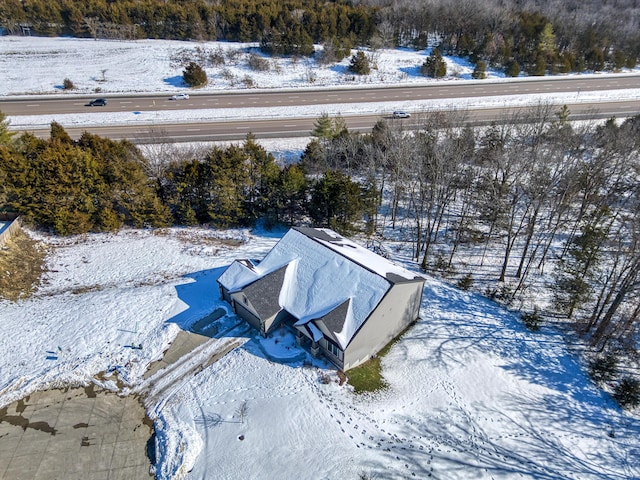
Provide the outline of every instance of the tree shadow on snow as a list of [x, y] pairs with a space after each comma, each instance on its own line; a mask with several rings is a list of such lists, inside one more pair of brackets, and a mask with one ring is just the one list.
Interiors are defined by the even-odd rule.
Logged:
[[186, 85], [185, 83], [182, 75], [177, 76], [169, 77], [163, 79], [164, 83], [170, 86], [177, 87], [185, 87]]
[[[361, 469], [374, 478], [492, 478], [497, 479], [530, 478], [549, 480], [581, 478], [607, 478], [621, 480], [638, 477], [640, 469], [633, 461], [636, 432], [619, 430], [618, 436], [625, 435], [625, 439], [611, 438], [608, 432], [589, 416], [590, 412], [577, 412], [571, 407], [554, 409], [550, 416], [544, 403], [531, 410], [531, 399], [525, 398], [520, 406], [528, 414], [513, 418], [494, 405], [481, 411], [473, 404], [473, 416], [466, 405], [453, 404], [441, 409], [430, 409], [422, 421], [416, 421], [416, 413], [395, 416], [393, 423], [403, 426], [400, 433], [389, 430], [371, 432], [381, 457], [362, 465]], [[584, 449], [585, 444], [596, 448]], [[567, 425], [566, 429], [557, 428]]]
[[464, 366], [465, 361], [478, 357], [478, 352], [500, 357], [501, 368], [531, 383], [544, 386], [585, 406], [595, 405], [601, 407], [607, 402], [606, 397], [592, 385], [578, 361], [572, 356], [560, 334], [551, 327], [544, 327], [538, 332], [529, 332], [518, 316], [507, 311], [494, 302], [480, 295], [460, 290], [440, 282], [428, 282], [424, 289], [422, 315], [426, 320], [415, 326], [404, 338], [418, 341], [428, 339], [435, 348], [424, 354], [425, 358], [446, 370], [448, 366]]
[[421, 65], [417, 65], [415, 66], [406, 67], [402, 67], [398, 70], [403, 73], [410, 77], [417, 77], [422, 78], [423, 76], [420, 71]]

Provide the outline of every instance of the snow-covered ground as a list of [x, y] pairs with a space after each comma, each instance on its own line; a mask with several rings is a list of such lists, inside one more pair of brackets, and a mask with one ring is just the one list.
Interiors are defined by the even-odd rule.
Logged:
[[[420, 321], [397, 342], [383, 361], [383, 371], [390, 388], [375, 395], [355, 395], [348, 385], [339, 385], [333, 369], [298, 350], [291, 335], [278, 332], [266, 340], [241, 327], [233, 316], [220, 318], [220, 343], [234, 341], [240, 346], [195, 375], [186, 375], [148, 404], [151, 416], [157, 418], [158, 478], [228, 479], [245, 478], [316, 479], [357, 478], [362, 473], [374, 478], [501, 478], [640, 479], [640, 426], [637, 418], [620, 411], [609, 397], [593, 386], [560, 335], [550, 328], [530, 334], [516, 317], [483, 298], [430, 278], [425, 288]], [[0, 301], [3, 330], [3, 354], [0, 361], [0, 407], [33, 391], [70, 382], [90, 382], [98, 372], [111, 372], [106, 385], [115, 386], [114, 370], [137, 392], [147, 384], [142, 374], [151, 361], [158, 359], [177, 333], [219, 308], [230, 309], [220, 300], [215, 280], [234, 258], [262, 258], [283, 233], [186, 229], [168, 229], [159, 232], [128, 230], [115, 234], [95, 234], [65, 239], [42, 237], [52, 248], [45, 285], [33, 298], [15, 303]], [[245, 241], [239, 247], [230, 238]]]
[[[0, 97], [42, 95], [88, 95], [113, 97], [122, 94], [171, 94], [190, 91], [182, 82], [182, 69], [171, 60], [181, 50], [223, 52], [226, 64], [218, 67], [206, 67], [210, 83], [196, 92], [211, 92], [265, 89], [340, 88], [387, 85], [401, 85], [472, 81], [473, 65], [463, 58], [445, 57], [449, 73], [445, 79], [433, 80], [420, 75], [419, 68], [431, 50], [386, 49], [366, 52], [373, 58], [372, 75], [361, 76], [347, 73], [350, 57], [335, 65], [320, 66], [315, 60], [279, 58], [268, 59], [270, 67], [268, 71], [254, 71], [249, 68], [247, 60], [251, 54], [257, 52], [256, 44], [242, 44], [219, 42], [195, 43], [159, 40], [115, 41], [67, 38], [52, 38], [0, 36], [0, 70], [3, 74], [0, 84]], [[588, 102], [605, 99], [621, 99], [620, 90], [563, 94], [548, 94], [414, 101], [376, 102], [365, 104], [335, 104], [272, 108], [261, 108], [129, 111], [47, 115], [18, 115], [9, 117], [11, 128], [46, 128], [53, 120], [66, 127], [127, 124], [154, 125], [170, 122], [224, 121], [247, 118], [259, 119], [280, 118], [284, 116], [317, 118], [323, 113], [334, 115], [378, 114], [386, 115], [395, 110], [418, 112], [435, 108], [484, 108], [509, 105], [520, 106], [547, 103]], [[486, 75], [493, 81], [511, 82], [500, 72], [489, 70]], [[640, 99], [639, 89], [624, 90], [624, 99]], [[61, 86], [66, 78], [73, 82], [75, 90], [64, 91]], [[539, 81], [541, 77], [529, 77], [528, 81]], [[613, 75], [624, 75], [627, 71]]]
[[[116, 371], [133, 392], [155, 392], [148, 400], [149, 413], [157, 419], [158, 478], [223, 479], [350, 479], [366, 473], [370, 478], [512, 479], [640, 479], [640, 424], [638, 418], [619, 410], [609, 397], [590, 383], [576, 356], [551, 326], [530, 334], [517, 318], [482, 297], [430, 278], [425, 288], [420, 321], [396, 343], [382, 362], [388, 389], [374, 395], [355, 395], [348, 385], [340, 385], [329, 365], [313, 360], [297, 348], [288, 334], [258, 339], [231, 315], [216, 320], [221, 335], [197, 354], [204, 356], [232, 345], [240, 346], [196, 374], [143, 378], [148, 365], [159, 358], [178, 333], [220, 308], [228, 312], [230, 307], [220, 300], [215, 280], [234, 258], [262, 258], [283, 233], [175, 229], [156, 231], [126, 230], [116, 234], [94, 234], [64, 239], [41, 237], [52, 248], [46, 282], [34, 297], [14, 303], [0, 300], [0, 325], [4, 326], [0, 362], [0, 408], [34, 391], [73, 382], [90, 382], [101, 372], [109, 372], [105, 386], [116, 388]], [[0, 96], [47, 94], [68, 95], [57, 88], [68, 76], [81, 94], [149, 93], [184, 91], [179, 83], [180, 69], [170, 67], [172, 52], [182, 48], [247, 48], [231, 44], [191, 44], [161, 41], [111, 42], [89, 40], [0, 37]], [[289, 62], [265, 74], [250, 72], [243, 62], [227, 65], [234, 83], [212, 69], [208, 89], [242, 88], [238, 80], [250, 74], [257, 88], [296, 88], [367, 83], [429, 82], [416, 72], [428, 52], [378, 51], [377, 70], [370, 79], [344, 75], [347, 62], [317, 71], [314, 85], [308, 83], [309, 64]], [[447, 81], [469, 81], [471, 65], [448, 57], [450, 72], [459, 72]], [[49, 124], [51, 117], [11, 117], [12, 126]], [[304, 109], [286, 114], [346, 113], [350, 106], [340, 105], [338, 111]], [[415, 110], [418, 106], [373, 104], [366, 108]], [[55, 117], [63, 125], [87, 122], [87, 117]], [[102, 124], [124, 120], [102, 113], [93, 117]], [[283, 115], [243, 109], [233, 115]], [[640, 98], [640, 90], [624, 92], [629, 98]], [[277, 150], [282, 141], [273, 141], [268, 150]], [[600, 93], [618, 98], [619, 92]]]

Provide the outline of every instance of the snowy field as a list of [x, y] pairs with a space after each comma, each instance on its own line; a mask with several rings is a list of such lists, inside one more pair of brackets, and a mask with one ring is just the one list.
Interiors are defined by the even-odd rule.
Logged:
[[[280, 479], [352, 479], [366, 473], [370, 478], [513, 479], [640, 479], [640, 427], [638, 419], [620, 411], [609, 397], [593, 386], [559, 334], [549, 328], [530, 334], [517, 318], [481, 297], [430, 278], [426, 283], [420, 321], [401, 338], [382, 362], [389, 389], [375, 395], [355, 395], [348, 385], [339, 385], [332, 369], [297, 349], [291, 336], [278, 332], [267, 340], [257, 337], [230, 315], [219, 319], [220, 343], [235, 341], [240, 346], [195, 375], [184, 375], [147, 402], [151, 416], [157, 418], [158, 478], [221, 479], [267, 479], [277, 472]], [[144, 391], [150, 381], [142, 377], [149, 363], [159, 358], [176, 334], [217, 309], [230, 309], [219, 297], [215, 279], [234, 258], [262, 258], [283, 233], [171, 229], [158, 232], [127, 230], [117, 234], [96, 234], [64, 239], [41, 237], [52, 249], [45, 285], [33, 298], [15, 303], [0, 301], [3, 330], [3, 354], [0, 361], [0, 407], [33, 391], [73, 382], [90, 382], [99, 372], [111, 372], [103, 385], [115, 387], [115, 372], [130, 385], [130, 391]], [[245, 241], [239, 247], [230, 238]]]
[[[0, 70], [3, 74], [0, 84], [0, 97], [46, 95], [111, 97], [119, 95], [173, 94], [187, 91], [191, 94], [265, 89], [340, 88], [392, 85], [411, 85], [435, 83], [483, 82], [470, 79], [474, 67], [467, 60], [445, 56], [449, 73], [445, 79], [434, 80], [420, 75], [419, 68], [432, 50], [416, 51], [405, 49], [366, 51], [374, 60], [371, 75], [361, 76], [348, 74], [349, 57], [336, 65], [319, 66], [315, 60], [269, 59], [269, 71], [253, 71], [246, 64], [250, 55], [257, 52], [257, 45], [220, 42], [186, 42], [157, 40], [115, 41], [83, 39], [0, 36]], [[640, 88], [624, 91], [622, 98], [620, 91], [583, 92], [579, 94], [548, 94], [413, 101], [379, 102], [364, 104], [333, 104], [263, 109], [259, 108], [133, 111], [106, 113], [93, 110], [89, 113], [49, 115], [23, 115], [10, 117], [11, 128], [46, 128], [53, 120], [66, 127], [129, 124], [151, 126], [171, 122], [227, 121], [248, 118], [258, 119], [281, 118], [285, 116], [318, 118], [323, 112], [332, 115], [380, 114], [387, 115], [396, 109], [415, 113], [435, 108], [485, 108], [509, 105], [522, 106], [544, 103], [590, 102], [604, 99], [640, 99]], [[224, 66], [206, 68], [210, 84], [196, 90], [187, 88], [182, 82], [182, 69], [171, 60], [181, 50], [197, 48], [209, 52], [222, 51], [227, 59]], [[489, 70], [486, 75], [493, 81], [510, 82], [502, 73]], [[71, 79], [76, 89], [64, 92], [62, 85], [65, 78]], [[527, 81], [539, 81], [545, 77], [528, 77]], [[639, 69], [614, 74], [638, 73]], [[251, 78], [251, 87], [245, 80]]]

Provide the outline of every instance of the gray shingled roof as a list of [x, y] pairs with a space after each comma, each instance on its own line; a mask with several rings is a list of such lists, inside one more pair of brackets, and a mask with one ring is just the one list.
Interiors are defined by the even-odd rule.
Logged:
[[351, 299], [347, 299], [341, 304], [320, 319], [326, 326], [329, 331], [332, 332], [332, 340], [337, 343], [339, 343], [338, 339], [333, 335], [333, 332], [339, 332], [343, 330], [344, 325], [348, 311]]
[[279, 304], [279, 295], [284, 281], [285, 273], [287, 266], [285, 265], [250, 284], [243, 289], [243, 291], [260, 317], [264, 319], [276, 314], [281, 308]]

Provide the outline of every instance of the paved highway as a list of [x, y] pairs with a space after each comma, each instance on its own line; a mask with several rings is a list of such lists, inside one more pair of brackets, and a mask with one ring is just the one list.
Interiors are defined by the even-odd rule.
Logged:
[[[86, 130], [104, 137], [115, 139], [129, 139], [137, 143], [239, 140], [244, 139], [249, 132], [260, 138], [281, 138], [307, 136], [314, 129], [315, 118], [289, 118], [273, 120], [249, 120], [155, 125], [151, 127], [136, 125], [125, 125], [84, 128], [67, 127], [66, 131], [76, 140]], [[589, 104], [568, 104], [572, 120], [620, 117], [640, 114], [640, 100]], [[488, 124], [492, 121], [516, 112], [520, 108], [510, 107], [505, 108], [500, 107], [463, 111], [459, 111], [468, 123], [477, 125]], [[384, 117], [377, 115], [363, 115], [359, 116], [345, 117], [348, 128], [353, 131], [369, 131], [377, 121]], [[400, 124], [407, 128], [420, 127], [420, 115], [415, 115], [408, 119], [394, 119], [387, 117], [388, 121]], [[36, 136], [47, 137], [49, 133], [48, 129], [31, 130]], [[530, 107], [519, 107], [525, 109]]]
[[[367, 88], [281, 91], [276, 92], [262, 91], [196, 94], [185, 100], [170, 100], [168, 95], [101, 95], [109, 100], [105, 107], [89, 107], [87, 102], [94, 97], [37, 97], [0, 99], [0, 110], [8, 116], [105, 112], [153, 111], [203, 109], [234, 109], [252, 107], [275, 108], [312, 105], [352, 103], [403, 102], [414, 100], [434, 100], [512, 95], [547, 94], [574, 92], [577, 98], [581, 92], [613, 90], [640, 89], [640, 74], [601, 76], [543, 77], [504, 82], [478, 81], [440, 82], [424, 86], [382, 87]], [[175, 125], [163, 123], [162, 128], [172, 141], [239, 139], [251, 132], [262, 138], [308, 135], [316, 118], [289, 119], [283, 120], [245, 120]], [[591, 104], [582, 103], [569, 106], [574, 119], [597, 111], [600, 117], [636, 115], [640, 113], [640, 103], [635, 100], [625, 101], [608, 101]], [[112, 138], [138, 139], [147, 128], [135, 124], [107, 127], [65, 128], [76, 138], [83, 129]], [[485, 123], [503, 115], [505, 109], [488, 108], [469, 111], [468, 116], [472, 122]], [[348, 127], [355, 130], [368, 130], [381, 116], [364, 115], [346, 118]], [[403, 122], [410, 127], [417, 121], [417, 117]], [[31, 129], [37, 135], [46, 135], [46, 131]], [[233, 117], [232, 113], [224, 115], [228, 119]]]

